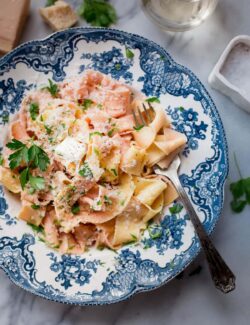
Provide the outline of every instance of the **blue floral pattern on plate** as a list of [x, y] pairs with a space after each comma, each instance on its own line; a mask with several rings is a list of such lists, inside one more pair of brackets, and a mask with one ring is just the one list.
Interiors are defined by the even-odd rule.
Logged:
[[116, 79], [120, 79], [122, 77], [125, 81], [129, 82], [133, 82], [133, 77], [132, 73], [128, 71], [132, 66], [134, 62], [130, 59], [126, 59], [120, 48], [113, 47], [112, 50], [101, 53], [96, 53], [92, 54], [88, 53], [82, 53], [81, 59], [91, 60], [90, 64], [80, 66], [79, 73], [83, 72], [86, 69], [94, 69], [106, 74], [110, 74], [112, 78]]
[[153, 225], [148, 228], [150, 234], [149, 238], [144, 238], [142, 241], [144, 245], [144, 249], [150, 248], [154, 246], [157, 248], [157, 252], [161, 255], [164, 255], [164, 252], [168, 249], [180, 249], [183, 244], [183, 239], [184, 229], [187, 224], [186, 220], [190, 220], [186, 214], [182, 217], [177, 214], [168, 215], [158, 224]]
[[[223, 205], [223, 185], [228, 172], [227, 146], [223, 128], [219, 115], [212, 100], [204, 87], [191, 71], [175, 62], [165, 50], [153, 42], [136, 35], [110, 29], [76, 28], [56, 33], [44, 40], [32, 41], [22, 45], [4, 57], [0, 59], [0, 116], [1, 134], [6, 134], [9, 121], [18, 110], [23, 96], [35, 84], [45, 84], [49, 78], [59, 81], [76, 74], [81, 74], [85, 69], [90, 68], [103, 72], [118, 80], [135, 85], [138, 90], [143, 91], [146, 95], [159, 97], [171, 120], [173, 127], [185, 133], [188, 139], [188, 144], [183, 153], [181, 172], [181, 180], [195, 206], [199, 212], [204, 225], [209, 233], [213, 230], [218, 219]], [[106, 249], [100, 251], [93, 249], [81, 256], [59, 255], [37, 239], [31, 228], [22, 221], [15, 218], [19, 210], [19, 205], [14, 197], [0, 187], [0, 266], [8, 275], [13, 282], [32, 293], [51, 300], [79, 305], [112, 303], [125, 299], [138, 292], [152, 289], [160, 286], [176, 276], [192, 261], [199, 252], [200, 244], [191, 224], [186, 215], [184, 209], [177, 215], [171, 214], [167, 208], [159, 224], [150, 226], [151, 236], [146, 230], [140, 243], [123, 247], [116, 253]], [[133, 59], [126, 58], [126, 47], [134, 53]], [[4, 136], [0, 138], [0, 149], [3, 145]]]
[[75, 257], [68, 255], [64, 255], [60, 258], [56, 257], [54, 253], [49, 253], [48, 255], [53, 262], [50, 266], [50, 269], [54, 272], [59, 273], [55, 280], [56, 282], [60, 282], [61, 286], [62, 286], [66, 289], [72, 286], [72, 281], [79, 284], [81, 287], [85, 284], [90, 282], [90, 279], [92, 275], [91, 273], [97, 271], [97, 266], [100, 265], [100, 261], [96, 260], [92, 261], [86, 261], [86, 259], [75, 256]]
[[183, 151], [183, 155], [188, 156], [191, 150], [197, 150], [199, 145], [198, 144], [198, 140], [204, 140], [206, 137], [206, 133], [208, 125], [203, 121], [199, 121], [198, 113], [191, 108], [186, 109], [182, 106], [176, 108], [172, 108], [168, 107], [167, 114], [171, 117], [174, 128], [180, 132], [185, 134], [188, 140], [185, 148]]

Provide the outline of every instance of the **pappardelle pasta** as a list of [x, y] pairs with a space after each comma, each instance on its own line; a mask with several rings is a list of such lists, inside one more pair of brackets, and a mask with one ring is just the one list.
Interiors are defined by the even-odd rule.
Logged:
[[[92, 246], [116, 249], [129, 242], [139, 240], [149, 221], [160, 213], [164, 207], [177, 198], [177, 194], [170, 182], [153, 174], [152, 166], [163, 159], [171, 160], [176, 152], [186, 144], [186, 137], [173, 129], [157, 98], [147, 98], [130, 87], [112, 79], [96, 71], [86, 70], [83, 75], [57, 84], [49, 80], [48, 86], [29, 92], [23, 100], [17, 119], [10, 124], [9, 136], [4, 147], [0, 170], [0, 182], [11, 192], [20, 194], [22, 206], [18, 217], [31, 225], [38, 233], [41, 240], [51, 247], [57, 249], [62, 253], [81, 254]], [[140, 109], [144, 113], [142, 105], [149, 101], [155, 110], [151, 113], [151, 121], [148, 126], [140, 125], [135, 127], [132, 114], [132, 108]]]

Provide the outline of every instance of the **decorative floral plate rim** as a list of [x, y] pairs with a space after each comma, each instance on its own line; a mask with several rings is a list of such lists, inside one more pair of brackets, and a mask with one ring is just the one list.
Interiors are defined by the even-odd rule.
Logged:
[[[42, 288], [31, 286], [22, 279], [14, 277], [12, 272], [1, 256], [1, 251], [9, 245], [10, 249], [17, 248], [22, 250], [22, 257], [27, 259], [32, 255], [29, 248], [34, 242], [34, 237], [24, 234], [21, 240], [17, 242], [16, 238], [4, 237], [0, 238], [0, 266], [8, 276], [13, 283], [34, 294], [50, 300], [68, 304], [85, 305], [98, 305], [114, 303], [127, 299], [136, 293], [152, 290], [161, 286], [175, 277], [181, 272], [193, 261], [200, 251], [200, 245], [196, 236], [194, 237], [191, 244], [188, 248], [189, 254], [188, 259], [185, 255], [186, 251], [175, 257], [178, 263], [181, 259], [183, 264], [179, 263], [178, 266], [172, 269], [172, 274], [167, 273], [170, 267], [169, 263], [164, 267], [160, 267], [156, 262], [153, 266], [151, 259], [141, 259], [140, 253], [136, 250], [132, 252], [127, 248], [123, 249], [122, 253], [125, 260], [130, 262], [132, 258], [139, 265], [148, 263], [147, 268], [152, 268], [156, 272], [162, 273], [166, 277], [159, 277], [158, 283], [146, 284], [136, 282], [123, 296], [115, 298], [115, 294], [111, 299], [107, 298], [108, 286], [109, 281], [114, 281], [115, 277], [109, 274], [103, 283], [103, 296], [99, 295], [95, 296], [96, 292], [92, 292], [92, 299], [87, 298], [77, 299], [76, 296], [64, 296], [49, 286]], [[184, 66], [176, 63], [166, 50], [154, 42], [138, 35], [114, 29], [78, 27], [55, 33], [43, 39], [30, 41], [21, 45], [0, 59], [0, 76], [10, 69], [11, 71], [11, 67], [8, 68], [8, 62], [16, 56], [19, 51], [30, 45], [37, 45], [54, 40], [59, 37], [64, 35], [66, 38], [74, 35], [76, 36], [80, 32], [87, 37], [93, 33], [105, 33], [116, 36], [118, 42], [123, 39], [145, 44], [157, 50], [168, 60], [169, 64], [173, 69], [177, 70], [190, 77], [198, 89], [206, 99], [209, 106], [208, 110], [212, 114], [216, 121], [219, 134], [221, 154], [223, 157], [220, 162], [223, 162], [223, 171], [220, 176], [219, 182], [218, 197], [219, 203], [216, 211], [216, 215], [212, 215], [212, 219], [205, 223], [208, 234], [213, 231], [222, 211], [224, 200], [224, 184], [229, 171], [228, 154], [228, 149], [224, 130], [222, 122], [216, 107], [205, 87], [197, 77], [193, 73], [193, 72]], [[188, 178], [186, 174], [182, 179], [184, 186], [187, 185]], [[194, 198], [189, 187], [188, 191], [194, 203]], [[199, 101], [194, 88], [192, 94]], [[184, 93], [173, 96], [181, 96], [185, 97], [185, 91]], [[70, 60], [63, 65], [66, 66], [71, 61]], [[36, 270], [33, 270], [34, 274], [32, 273], [35, 277]], [[169, 93], [168, 88], [164, 93]], [[7, 66], [6, 71], [2, 68]], [[148, 81], [143, 80], [144, 84]], [[193, 114], [192, 109], [189, 113]], [[53, 260], [53, 254], [50, 259]], [[173, 115], [176, 112], [172, 111]], [[34, 269], [35, 264], [32, 264]]]

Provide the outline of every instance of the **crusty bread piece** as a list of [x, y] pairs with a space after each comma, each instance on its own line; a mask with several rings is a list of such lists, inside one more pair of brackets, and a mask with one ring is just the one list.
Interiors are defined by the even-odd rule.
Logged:
[[69, 4], [63, 1], [58, 1], [53, 5], [48, 7], [42, 8], [39, 9], [40, 14], [45, 21], [52, 29], [52, 30], [57, 31], [65, 29], [71, 27], [77, 23], [77, 16]]
[[29, 12], [30, 0], [0, 0], [0, 56], [7, 53], [14, 48], [17, 44], [19, 40]]

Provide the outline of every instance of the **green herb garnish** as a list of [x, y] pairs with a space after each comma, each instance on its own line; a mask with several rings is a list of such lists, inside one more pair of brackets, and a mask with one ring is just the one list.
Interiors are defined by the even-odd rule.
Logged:
[[113, 133], [116, 131], [118, 131], [118, 128], [114, 127], [108, 131], [107, 135], [110, 137], [112, 137]]
[[134, 241], [138, 241], [137, 235], [136, 237], [134, 234], [130, 234], [132, 238]]
[[175, 205], [169, 208], [170, 213], [172, 214], [176, 214], [180, 213], [183, 208], [184, 207], [180, 204], [175, 204]]
[[89, 178], [93, 178], [93, 174], [87, 162], [85, 162], [82, 167], [83, 168], [79, 171], [79, 175], [83, 177]]
[[80, 212], [80, 207], [78, 203], [76, 203], [72, 206], [71, 211], [73, 214], [76, 214]]
[[[26, 149], [25, 154], [25, 162], [29, 165], [21, 171], [19, 178], [22, 189], [24, 189], [25, 186], [29, 181], [33, 194], [35, 190], [41, 190], [45, 188], [45, 182], [43, 177], [37, 176], [32, 176], [29, 169], [39, 167], [40, 170], [45, 171], [49, 162], [49, 159], [46, 153], [39, 147], [33, 144], [29, 149], [25, 146]], [[9, 165], [11, 169], [14, 165], [14, 169], [15, 168], [20, 166], [20, 164], [23, 160], [23, 152], [20, 152], [20, 150], [24, 151], [24, 147], [20, 148], [15, 153], [9, 156], [10, 161]], [[13, 148], [13, 142], [6, 145]], [[13, 159], [14, 154], [15, 156]]]
[[33, 121], [36, 120], [36, 119], [39, 114], [39, 107], [38, 103], [31, 103], [29, 107], [29, 110], [31, 118]]
[[132, 239], [126, 242], [125, 245], [128, 245], [133, 244], [138, 241], [138, 239], [134, 234], [130, 234], [130, 235]]
[[116, 70], [120, 70], [121, 68], [121, 64], [117, 63], [116, 65], [115, 63], [115, 68]]
[[150, 226], [148, 229], [149, 233], [149, 235], [151, 238], [152, 239], [156, 239], [161, 237], [162, 235], [162, 229], [158, 227], [154, 226]]
[[133, 59], [134, 55], [134, 53], [128, 48], [126, 48], [126, 57], [129, 59]]
[[106, 195], [104, 195], [104, 203], [108, 205], [112, 205], [112, 200]]
[[243, 178], [240, 170], [238, 162], [234, 153], [234, 158], [235, 162], [240, 178], [237, 182], [234, 182], [230, 184], [230, 190], [232, 194], [233, 198], [233, 199], [230, 204], [231, 204], [231, 208], [235, 213], [239, 213], [243, 211], [243, 210], [247, 204], [250, 204], [250, 177], [246, 178]]
[[179, 110], [182, 112], [185, 110], [184, 107], [180, 106], [182, 107], [179, 107]]
[[51, 79], [48, 79], [49, 84], [50, 85], [44, 88], [45, 89], [50, 92], [50, 94], [53, 96], [51, 97], [56, 97], [58, 94], [59, 88], [58, 90], [58, 85], [54, 83], [53, 82]]
[[115, 176], [118, 176], [117, 170], [113, 168], [111, 170]]
[[83, 18], [89, 23], [93, 26], [108, 27], [117, 21], [117, 17], [116, 12], [114, 8], [111, 4], [104, 0], [84, 0], [79, 10], [79, 15]]
[[31, 187], [28, 191], [28, 193], [32, 195], [33, 194], [37, 191], [36, 190], [32, 188]]
[[101, 133], [97, 131], [93, 132], [92, 131], [89, 135], [89, 139], [93, 138], [91, 137], [95, 135], [102, 136], [103, 136], [102, 133]]
[[22, 164], [24, 163], [28, 163], [28, 149], [25, 144], [16, 139], [12, 139], [12, 141], [8, 143], [7, 144], [6, 146], [10, 149], [14, 151], [15, 149], [15, 152], [9, 156], [9, 167], [12, 169], [14, 169], [18, 167]]
[[44, 127], [46, 131], [46, 132], [49, 136], [52, 132], [53, 131], [52, 128], [48, 127], [50, 126], [44, 125]]
[[153, 102], [160, 103], [160, 102], [159, 98], [155, 97], [149, 97], [151, 98], [147, 98], [146, 101], [147, 102], [152, 103]]
[[100, 156], [100, 152], [95, 146], [94, 148], [94, 153], [98, 156]]
[[144, 126], [145, 125], [140, 125], [132, 128], [137, 132], [139, 132]]
[[83, 111], [87, 110], [93, 103], [94, 102], [90, 99], [84, 99], [82, 106], [83, 106]]
[[32, 204], [31, 207], [32, 208], [35, 210], [38, 210], [40, 207], [40, 205], [34, 204]]
[[33, 224], [29, 223], [27, 223], [33, 230], [39, 233], [43, 232], [44, 230], [42, 226], [37, 226]]
[[233, 200], [231, 202], [231, 207], [234, 212], [238, 213], [242, 212], [246, 205], [250, 203], [250, 177], [246, 178], [242, 178], [236, 182], [230, 184], [230, 190], [233, 196]]
[[2, 166], [4, 162], [4, 159], [2, 155], [0, 153], [0, 166]]
[[28, 167], [24, 169], [20, 174], [19, 178], [22, 189], [24, 189], [25, 185], [28, 183], [30, 174], [29, 168]]
[[125, 202], [125, 200], [121, 200], [120, 203], [121, 206], [124, 206]]
[[39, 176], [35, 176], [29, 175], [29, 183], [32, 188], [36, 190], [43, 190], [45, 187], [45, 182], [44, 178]]
[[45, 171], [47, 168], [50, 162], [49, 158], [45, 151], [40, 147], [34, 144], [28, 149], [28, 159], [31, 166], [31, 167], [36, 168], [38, 167], [41, 171]]
[[57, 0], [47, 0], [46, 4], [46, 8], [47, 7], [51, 6], [55, 4]]

